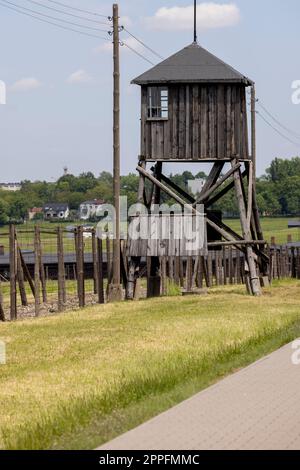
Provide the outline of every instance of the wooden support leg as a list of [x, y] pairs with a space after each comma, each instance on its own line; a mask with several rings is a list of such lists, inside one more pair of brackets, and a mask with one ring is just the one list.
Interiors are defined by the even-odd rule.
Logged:
[[[141, 259], [140, 257], [131, 257], [128, 268], [127, 284], [126, 293], [126, 300], [134, 300], [135, 296], [136, 285]], [[145, 176], [140, 174], [139, 182], [138, 197], [138, 203], [145, 203], [146, 196], [145, 189]], [[139, 166], [145, 170], [146, 168], [146, 163], [143, 161], [139, 163]]]
[[41, 239], [40, 237], [39, 244], [39, 253], [40, 271], [40, 275], [42, 291], [42, 295], [43, 303], [47, 303], [47, 289], [46, 282], [45, 269], [43, 261], [43, 257], [42, 248]]
[[[158, 257], [151, 257], [150, 260], [150, 275], [148, 279], [147, 288], [147, 293], [148, 297], [156, 297], [160, 296], [161, 290], [160, 262]], [[154, 190], [152, 204], [160, 204], [161, 191], [159, 187], [155, 185]], [[162, 162], [158, 162], [155, 167], [155, 177], [159, 182], [161, 181], [162, 167]]]
[[97, 239], [97, 279], [98, 285], [97, 289], [98, 295], [98, 302], [99, 304], [103, 304], [105, 303], [104, 292], [104, 285], [103, 264], [103, 244], [102, 239], [98, 238]]
[[[250, 226], [253, 241], [254, 240], [262, 241], [264, 240], [263, 233], [261, 226], [258, 208], [257, 204], [255, 184], [254, 166], [252, 162], [246, 163], [246, 168], [248, 183], [248, 197], [247, 222]], [[255, 245], [254, 250], [258, 257], [258, 263], [262, 276], [262, 278], [268, 275], [269, 265], [269, 261], [265, 251], [264, 247], [260, 245]]]
[[1, 322], [5, 322], [6, 319], [5, 318], [4, 308], [3, 301], [2, 287], [1, 282], [1, 278], [0, 281], [0, 320]]
[[10, 227], [9, 247], [10, 251], [10, 318], [12, 321], [17, 319], [17, 300], [16, 281], [17, 277], [16, 276], [16, 233], [15, 228], [12, 224]]
[[36, 225], [35, 229], [34, 246], [35, 259], [34, 272], [35, 295], [35, 315], [37, 318], [40, 314], [40, 258], [40, 244], [40, 234], [39, 229]]
[[[239, 208], [241, 224], [243, 234], [243, 238], [247, 241], [251, 241], [251, 231], [249, 226], [247, 222], [247, 216], [245, 203], [242, 186], [241, 173], [238, 169], [234, 174], [235, 188], [237, 200]], [[257, 296], [261, 295], [261, 289], [256, 266], [254, 254], [253, 250], [251, 246], [247, 246], [246, 251], [248, 267], [249, 267], [250, 281], [251, 291], [253, 295]], [[232, 160], [232, 168], [237, 164], [237, 160]]]
[[93, 283], [94, 293], [95, 295], [98, 294], [98, 278], [97, 259], [97, 248], [96, 231], [97, 230], [93, 229], [92, 234], [92, 248], [93, 268]]

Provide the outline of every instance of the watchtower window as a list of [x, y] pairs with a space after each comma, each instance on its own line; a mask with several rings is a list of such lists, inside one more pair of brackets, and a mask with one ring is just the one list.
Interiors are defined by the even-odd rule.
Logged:
[[168, 89], [164, 87], [148, 87], [148, 119], [158, 120], [161, 119], [168, 119]]

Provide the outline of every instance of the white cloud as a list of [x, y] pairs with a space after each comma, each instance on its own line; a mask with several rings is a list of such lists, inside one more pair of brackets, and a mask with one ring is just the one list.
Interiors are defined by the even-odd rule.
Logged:
[[92, 78], [85, 70], [81, 69], [71, 74], [67, 79], [67, 83], [71, 84], [75, 84], [90, 83], [92, 80]]
[[98, 53], [103, 52], [112, 52], [112, 42], [108, 42], [108, 41], [94, 48], [94, 52]]
[[33, 90], [38, 88], [42, 85], [40, 81], [38, 79], [34, 78], [24, 78], [15, 82], [10, 88], [11, 91], [16, 92], [25, 92]]
[[124, 26], [126, 28], [130, 28], [128, 27], [132, 26], [132, 22], [129, 16], [121, 16], [120, 19], [120, 25]]
[[[201, 30], [227, 27], [236, 25], [240, 20], [240, 12], [238, 7], [232, 3], [223, 4], [211, 2], [207, 2], [203, 3], [198, 3], [197, 16], [198, 29]], [[193, 23], [194, 7], [192, 5], [185, 7], [163, 7], [158, 10], [153, 17], [149, 17], [145, 18], [146, 24], [150, 29], [165, 31], [193, 30]]]

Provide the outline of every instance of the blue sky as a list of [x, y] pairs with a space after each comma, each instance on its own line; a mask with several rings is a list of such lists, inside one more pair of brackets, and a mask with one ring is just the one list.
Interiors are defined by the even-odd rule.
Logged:
[[[92, 170], [97, 176], [102, 170], [112, 170], [112, 55], [104, 41], [61, 30], [4, 8], [0, 0], [0, 77], [7, 85], [7, 105], [0, 107], [0, 135], [1, 181], [11, 181], [43, 179], [50, 181], [60, 176], [66, 164], [73, 174]], [[237, 0], [229, 3], [224, 0], [222, 10], [218, 10], [218, 2], [204, 6], [198, 34], [200, 44], [233, 66], [256, 82], [258, 98], [283, 124], [299, 133], [300, 106], [292, 104], [292, 82], [300, 79], [299, 38], [300, 0]], [[172, 7], [186, 7], [192, 4], [191, 0], [120, 0], [120, 13], [129, 29], [166, 58], [192, 41], [192, 23], [189, 30], [189, 18], [187, 10], [171, 10]], [[139, 88], [130, 84], [131, 79], [149, 68], [149, 64], [123, 47], [121, 51], [122, 89], [122, 173], [134, 172], [139, 152], [139, 119], [140, 107]], [[300, 154], [300, 138], [298, 147], [282, 138], [258, 118], [258, 174], [262, 173], [274, 157], [290, 158]], [[104, 14], [111, 15], [111, 3], [100, 0], [60, 0], [64, 3]], [[82, 21], [44, 9], [25, 0], [9, 0], [16, 4], [71, 21]], [[46, 0], [36, 0], [45, 5], [64, 9]], [[167, 9], [160, 21], [156, 12], [163, 7]], [[186, 168], [168, 165], [168, 171], [180, 171]], [[157, 58], [146, 51], [140, 51], [156, 63]]]

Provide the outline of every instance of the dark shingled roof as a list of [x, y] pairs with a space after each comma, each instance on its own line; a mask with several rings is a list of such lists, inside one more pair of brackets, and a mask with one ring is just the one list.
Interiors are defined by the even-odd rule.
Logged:
[[68, 210], [69, 208], [69, 204], [65, 203], [48, 203], [43, 206], [43, 210], [44, 212], [51, 211], [60, 212], [64, 212]]
[[246, 85], [253, 85], [252, 81], [197, 44], [193, 43], [152, 68], [132, 81], [132, 83], [140, 85], [167, 83], [186, 83], [213, 82], [242, 83]]

